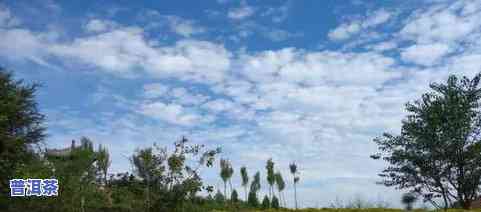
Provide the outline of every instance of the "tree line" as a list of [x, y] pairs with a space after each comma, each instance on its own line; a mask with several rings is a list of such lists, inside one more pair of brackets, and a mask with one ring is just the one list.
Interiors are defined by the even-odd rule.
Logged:
[[[212, 168], [220, 152], [220, 148], [209, 149], [202, 145], [191, 144], [185, 137], [175, 142], [172, 149], [155, 144], [150, 148], [137, 149], [129, 159], [133, 167], [133, 172], [118, 173], [109, 175], [110, 154], [104, 146], [94, 147], [93, 141], [86, 137], [81, 138], [79, 143], [73, 141], [70, 148], [61, 151], [47, 150], [45, 146], [45, 116], [39, 112], [35, 96], [38, 85], [28, 84], [21, 80], [15, 80], [10, 72], [0, 67], [0, 211], [206, 211], [230, 208], [271, 208], [286, 207], [286, 199], [283, 193], [286, 182], [270, 158], [265, 164], [268, 194], [260, 202], [258, 195], [261, 188], [261, 178], [259, 170], [251, 177], [244, 166], [239, 169], [244, 195], [243, 201], [231, 184], [235, 172], [230, 160], [223, 158], [219, 160], [220, 171], [219, 176], [223, 183], [223, 193], [219, 188], [213, 197], [214, 187], [204, 183], [199, 173], [201, 169]], [[419, 99], [406, 104], [407, 115], [403, 120], [400, 134], [385, 133], [374, 139], [379, 151], [371, 156], [374, 160], [384, 160], [388, 165], [379, 175], [382, 180], [378, 183], [409, 192], [401, 199], [410, 209], [415, 200], [419, 198], [437, 208], [446, 208], [458, 207], [470, 210], [473, 202], [480, 200], [481, 167], [481, 90], [479, 85], [481, 74], [470, 78], [451, 75], [445, 83], [430, 83], [430, 90]], [[54, 198], [40, 197], [9, 198], [9, 179], [57, 178], [60, 183], [59, 196]], [[297, 165], [293, 163], [289, 165], [294, 191], [295, 207], [298, 208], [296, 184], [300, 181]], [[201, 191], [207, 192], [207, 196], [199, 195]]]

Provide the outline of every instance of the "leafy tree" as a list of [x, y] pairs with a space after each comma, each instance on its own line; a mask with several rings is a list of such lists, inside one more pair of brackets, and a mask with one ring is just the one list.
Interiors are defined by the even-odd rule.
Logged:
[[273, 159], [269, 159], [266, 164], [267, 178], [266, 178], [269, 185], [269, 197], [272, 198], [273, 194], [273, 186], [275, 182], [274, 164], [275, 163], [271, 160]]
[[244, 165], [243, 168], [242, 166], [240, 170], [242, 181], [242, 185], [244, 188], [245, 197], [245, 201], [247, 201], [248, 197], [247, 196], [247, 187], [249, 182], [249, 178], [246, 167]]
[[265, 195], [262, 202], [262, 209], [266, 209], [270, 208], [270, 201], [268, 196], [266, 195]]
[[249, 205], [253, 207], [258, 207], [259, 203], [259, 201], [257, 197], [257, 192], [261, 189], [260, 178], [260, 173], [258, 172], [257, 171], [253, 178], [250, 188], [248, 200]]
[[272, 198], [271, 205], [271, 207], [275, 209], [279, 209], [280, 205], [279, 203], [279, 199], [274, 195]]
[[416, 197], [413, 193], [407, 193], [402, 196], [401, 201], [405, 206], [406, 210], [408, 211], [412, 210], [414, 202], [418, 199]]
[[230, 184], [231, 192], [232, 190], [232, 185], [230, 180], [234, 172], [231, 163], [226, 159], [221, 159], [220, 162], [220, 169], [221, 167], [220, 175], [223, 181], [224, 185], [224, 196], [227, 196], [227, 182], [231, 183]]
[[225, 197], [224, 196], [220, 191], [221, 190], [217, 190], [217, 192], [214, 197], [215, 200], [217, 204], [222, 205], [223, 205], [225, 201]]
[[479, 87], [480, 74], [471, 79], [465, 77], [458, 79], [455, 75], [450, 76], [445, 84], [434, 83], [430, 85], [432, 91], [423, 95], [421, 99], [406, 105], [406, 109], [409, 114], [402, 123], [401, 135], [392, 135], [388, 133], [373, 140], [379, 145], [380, 153], [370, 156], [375, 159], [381, 158], [391, 164], [379, 175], [384, 178], [383, 184], [387, 186], [394, 186], [400, 189], [407, 189], [422, 196], [423, 200], [431, 202], [436, 207], [442, 207], [433, 200], [439, 197], [444, 203], [445, 208], [449, 207], [454, 201], [460, 203], [464, 209], [469, 209], [472, 203], [478, 196], [481, 173], [481, 126], [480, 103], [481, 93]]
[[278, 193], [280, 201], [281, 203], [283, 198], [282, 192], [285, 188], [286, 185], [284, 180], [283, 179], [282, 174], [279, 172], [278, 171], [275, 175], [275, 179], [277, 190], [278, 188]]
[[38, 86], [35, 84], [29, 85], [20, 80], [15, 80], [11, 73], [0, 67], [0, 197], [0, 206], [3, 198], [9, 196], [9, 179], [15, 178], [14, 173], [17, 168], [28, 164], [38, 158], [34, 150], [35, 145], [40, 143], [45, 138], [45, 128], [43, 127], [44, 117], [38, 110], [35, 96]]
[[297, 168], [297, 164], [293, 162], [289, 165], [290, 171], [293, 177], [294, 193], [295, 205], [295, 209], [298, 209], [297, 196], [297, 192], [296, 185], [299, 181], [300, 178], [297, 175], [298, 171]]
[[146, 185], [146, 192], [154, 191], [156, 195], [147, 195], [150, 197], [155, 197], [156, 201], [147, 201], [156, 203], [153, 205], [148, 204], [147, 208], [153, 208], [157, 210], [167, 210], [179, 207], [187, 200], [192, 201], [195, 197], [196, 193], [205, 188], [211, 187], [203, 187], [202, 180], [197, 172], [203, 167], [212, 167], [216, 155], [220, 153], [220, 149], [210, 150], [204, 150], [204, 145], [189, 145], [187, 139], [183, 137], [180, 141], [174, 143], [174, 151], [170, 153], [164, 148], [154, 145], [156, 147], [155, 151], [151, 148], [142, 149], [137, 151], [132, 160], [138, 176], [142, 178]]
[[104, 185], [107, 185], [107, 178], [108, 170], [111, 164], [110, 156], [108, 150], [104, 147], [101, 145], [99, 145], [97, 157], [97, 166], [102, 176], [102, 180]]
[[233, 203], [237, 203], [239, 201], [238, 196], [238, 194], [236, 190], [234, 189], [231, 193], [231, 200]]
[[166, 158], [164, 155], [160, 156], [155, 154], [152, 148], [148, 148], [144, 149], [138, 149], [132, 157], [132, 162], [134, 166], [134, 169], [138, 176], [143, 179], [145, 184], [146, 203], [146, 207], [149, 211], [151, 207], [151, 190], [153, 186], [153, 182], [157, 180], [161, 176], [165, 170], [164, 161], [165, 163]]

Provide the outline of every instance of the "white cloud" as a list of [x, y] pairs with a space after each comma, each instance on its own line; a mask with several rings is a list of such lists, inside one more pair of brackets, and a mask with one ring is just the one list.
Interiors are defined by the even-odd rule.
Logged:
[[13, 16], [8, 8], [5, 7], [0, 4], [0, 27], [11, 27], [16, 26], [20, 24], [20, 20]]
[[479, 31], [481, 24], [479, 21], [481, 18], [481, 13], [469, 13], [465, 15], [458, 15], [457, 12], [460, 8], [465, 11], [470, 10], [472, 3], [480, 1], [460, 1], [448, 6], [434, 6], [426, 10], [422, 10], [415, 12], [400, 32], [400, 34], [404, 39], [413, 40], [419, 44], [423, 44], [437, 42], [454, 42], [464, 38], [471, 33], [475, 31]]
[[70, 43], [52, 45], [49, 49], [50, 53], [56, 56], [72, 58], [72, 61], [79, 61], [84, 64], [93, 65], [111, 73], [121, 76], [129, 76], [141, 74], [143, 72], [133, 72], [133, 68], [141, 68], [152, 76], [161, 78], [174, 76], [188, 80], [194, 80], [206, 83], [220, 81], [224, 75], [224, 71], [230, 66], [230, 53], [222, 46], [206, 41], [184, 40], [179, 41], [173, 46], [167, 46], [159, 47], [150, 45], [148, 40], [144, 37], [141, 29], [134, 27], [127, 27], [91, 36], [76, 39]]
[[249, 17], [255, 14], [255, 8], [252, 7], [243, 2], [241, 6], [236, 8], [233, 8], [228, 11], [228, 16], [230, 19], [237, 20], [241, 20]]
[[117, 27], [119, 25], [115, 22], [107, 20], [93, 19], [91, 21], [90, 19], [84, 27], [86, 31], [91, 32], [102, 32], [109, 31]]
[[197, 26], [195, 22], [191, 20], [187, 20], [176, 16], [168, 16], [167, 19], [170, 29], [174, 32], [185, 37], [189, 37], [193, 35], [202, 33], [206, 31], [206, 29], [202, 27], [198, 26]]
[[447, 54], [451, 51], [448, 45], [440, 43], [434, 43], [436, 44], [414, 45], [409, 47], [405, 49], [401, 52], [401, 56], [404, 61], [411, 62], [416, 64], [428, 66], [433, 65], [437, 63]]
[[154, 102], [150, 103], [143, 103], [139, 108], [138, 112], [146, 116], [166, 122], [172, 124], [184, 126], [190, 126], [204, 124], [213, 121], [212, 118], [200, 115], [196, 112], [180, 105], [174, 104], [167, 104], [160, 102]]
[[358, 20], [352, 21], [348, 23], [344, 23], [328, 33], [328, 37], [332, 40], [336, 41], [340, 41], [348, 39], [364, 30], [375, 27], [389, 21], [393, 14], [383, 9], [380, 9], [369, 15], [366, 19], [362, 20]]
[[169, 89], [169, 87], [163, 84], [159, 83], [150, 83], [152, 84], [147, 84], [143, 86], [143, 97], [150, 99], [153, 98], [157, 98], [162, 97], [166, 95]]

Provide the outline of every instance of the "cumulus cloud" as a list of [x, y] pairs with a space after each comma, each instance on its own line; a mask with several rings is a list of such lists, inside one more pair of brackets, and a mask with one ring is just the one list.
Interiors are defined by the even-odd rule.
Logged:
[[103, 32], [111, 30], [118, 26], [118, 24], [117, 23], [113, 21], [96, 19], [92, 19], [91, 21], [90, 19], [84, 27], [87, 32]]
[[174, 32], [180, 35], [185, 37], [189, 37], [196, 34], [200, 34], [206, 31], [205, 27], [197, 26], [197, 25], [194, 21], [185, 19], [175, 16], [167, 16], [167, 19], [170, 29]]
[[375, 27], [388, 21], [392, 17], [392, 13], [383, 9], [381, 9], [369, 15], [366, 19], [362, 20], [357, 20], [342, 24], [328, 33], [328, 37], [332, 40], [336, 41], [340, 41], [348, 39], [366, 29]]
[[176, 104], [167, 104], [160, 102], [154, 102], [150, 103], [145, 103], [141, 105], [138, 112], [144, 115], [172, 124], [184, 126], [188, 126], [204, 124], [208, 123], [212, 121], [212, 117], [202, 116], [197, 113], [192, 109], [186, 108], [180, 105]]
[[418, 64], [427, 66], [435, 64], [440, 61], [441, 58], [450, 52], [450, 49], [448, 45], [439, 43], [434, 44], [414, 45], [407, 48], [401, 52], [401, 56], [404, 61], [410, 62]]
[[255, 8], [248, 5], [244, 2], [242, 2], [241, 6], [236, 8], [233, 8], [229, 10], [227, 15], [230, 19], [235, 20], [240, 20], [245, 19], [255, 14]]

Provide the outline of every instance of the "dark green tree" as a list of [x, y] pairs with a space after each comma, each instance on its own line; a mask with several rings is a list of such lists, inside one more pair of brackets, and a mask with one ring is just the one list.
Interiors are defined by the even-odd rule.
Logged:
[[231, 190], [232, 190], [232, 185], [230, 180], [234, 172], [231, 164], [229, 160], [225, 159], [221, 159], [220, 162], [220, 175], [222, 180], [224, 184], [224, 196], [228, 197], [227, 192], [227, 182], [229, 182]]
[[417, 199], [415, 195], [416, 194], [411, 193], [407, 193], [403, 195], [401, 199], [401, 203], [404, 204], [407, 211], [411, 211], [413, 209], [413, 205]]
[[293, 162], [289, 165], [290, 171], [293, 177], [294, 192], [295, 208], [296, 209], [298, 209], [297, 196], [297, 191], [296, 186], [299, 181], [299, 176], [297, 176], [298, 172], [297, 168], [297, 164]]
[[0, 206], [3, 198], [9, 195], [9, 179], [15, 178], [14, 173], [17, 168], [28, 164], [35, 160], [39, 159], [35, 151], [35, 147], [45, 138], [45, 129], [43, 125], [44, 117], [38, 110], [35, 95], [38, 85], [34, 84], [29, 85], [20, 80], [15, 80], [11, 73], [0, 67], [0, 197]]
[[241, 166], [240, 173], [241, 173], [242, 185], [244, 188], [245, 197], [245, 201], [247, 201], [248, 197], [247, 188], [249, 182], [249, 178], [246, 167], [244, 165], [242, 168]]
[[403, 121], [400, 135], [394, 135], [387, 133], [373, 140], [378, 144], [380, 153], [370, 156], [375, 159], [382, 159], [391, 164], [379, 175], [385, 179], [381, 183], [387, 186], [393, 186], [400, 189], [407, 189], [421, 196], [424, 200], [430, 202], [437, 207], [443, 207], [434, 202], [435, 197], [443, 200], [445, 209], [457, 201], [464, 209], [469, 209], [472, 203], [478, 196], [481, 173], [481, 123], [480, 106], [481, 92], [479, 88], [480, 74], [471, 79], [465, 77], [461, 78], [451, 75], [445, 84], [434, 83], [430, 85], [431, 91], [422, 95], [419, 100], [406, 104], [407, 117]]
[[239, 201], [238, 196], [238, 194], [236, 190], [234, 189], [231, 193], [231, 200], [233, 203], [237, 203]]
[[261, 207], [263, 208], [261, 209], [269, 209], [270, 207], [270, 201], [268, 196], [266, 194], [263, 199]]
[[285, 188], [286, 185], [281, 173], [280, 172], [276, 172], [275, 177], [276, 186], [278, 191], [279, 199], [279, 203], [282, 203], [283, 198], [283, 194], [282, 192]]
[[215, 200], [217, 204], [222, 205], [224, 205], [225, 201], [225, 197], [224, 196], [220, 191], [221, 190], [217, 190], [217, 192], [214, 197]]
[[272, 198], [273, 194], [273, 188], [275, 181], [274, 164], [275, 163], [271, 160], [273, 159], [269, 159], [266, 164], [266, 170], [267, 174], [266, 178], [269, 185], [269, 197]]
[[258, 172], [257, 171], [253, 178], [253, 180], [251, 184], [248, 198], [248, 202], [251, 207], [258, 207], [259, 203], [259, 201], [257, 195], [258, 191], [261, 189], [260, 178], [260, 173]]
[[271, 208], [278, 209], [279, 209], [280, 205], [279, 203], [279, 199], [274, 195], [272, 198], [271, 204]]

